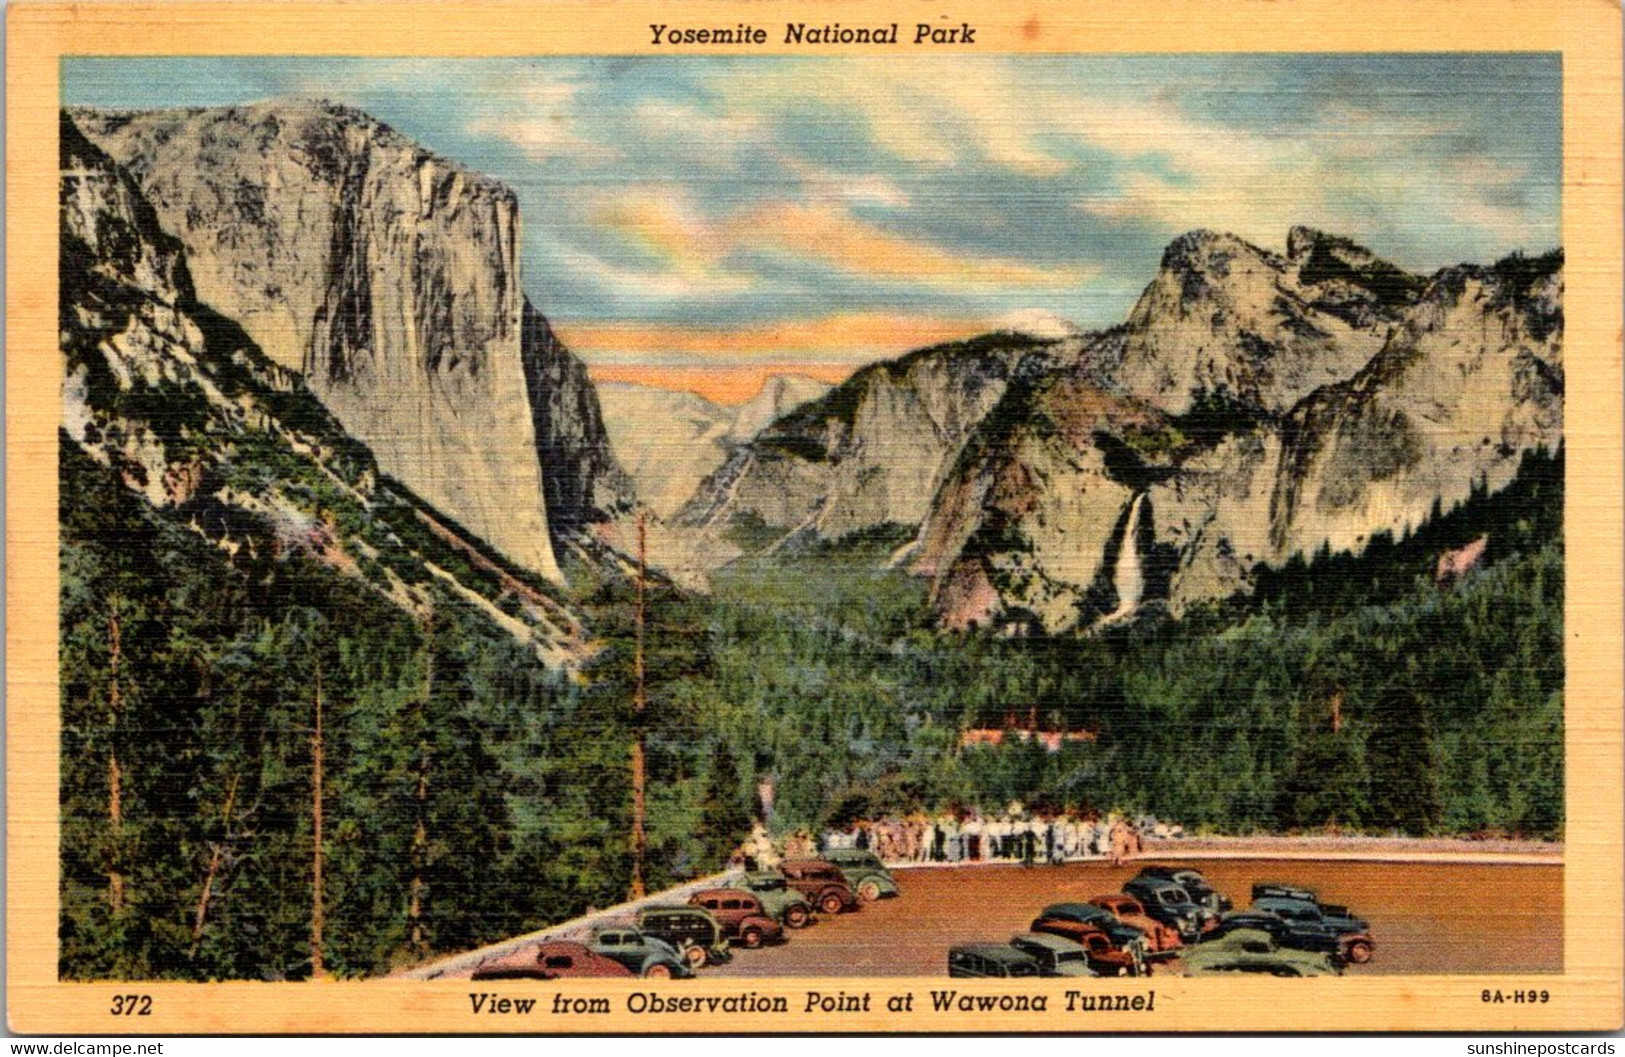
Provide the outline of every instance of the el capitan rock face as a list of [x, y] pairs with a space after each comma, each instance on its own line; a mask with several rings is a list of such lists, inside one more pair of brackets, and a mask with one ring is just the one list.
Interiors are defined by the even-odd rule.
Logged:
[[[64, 118], [61, 124], [61, 256], [59, 261], [61, 352], [63, 357], [62, 438], [169, 519], [205, 540], [256, 580], [295, 552], [366, 586], [418, 619], [424, 617], [450, 592], [551, 665], [575, 664], [588, 652], [579, 618], [556, 597], [493, 560], [485, 543], [448, 525], [445, 514], [380, 477], [373, 457], [317, 402], [299, 372], [272, 362], [239, 326], [198, 301], [182, 243], [166, 233], [133, 178]], [[78, 497], [64, 496], [65, 512]]]
[[370, 445], [382, 468], [526, 568], [557, 579], [552, 538], [620, 501], [620, 487], [584, 373], [537, 317], [528, 318], [518, 267], [519, 216], [513, 193], [497, 182], [422, 148], [358, 111], [321, 103], [280, 103], [242, 107], [121, 113], [71, 112], [87, 137], [132, 173], [165, 230], [183, 245], [200, 301], [239, 324], [276, 364], [297, 371], [348, 432]]

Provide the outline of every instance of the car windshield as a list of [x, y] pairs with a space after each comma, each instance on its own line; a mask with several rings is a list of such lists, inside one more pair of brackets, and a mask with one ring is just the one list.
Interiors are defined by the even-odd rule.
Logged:
[[771, 879], [761, 879], [751, 882], [751, 888], [756, 891], [769, 891], [782, 890], [786, 888], [786, 882], [782, 879], [773, 878]]

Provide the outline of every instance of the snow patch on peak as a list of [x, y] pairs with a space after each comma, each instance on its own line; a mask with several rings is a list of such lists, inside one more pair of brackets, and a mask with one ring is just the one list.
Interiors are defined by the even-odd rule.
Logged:
[[1074, 323], [1051, 311], [1040, 309], [1027, 309], [1014, 311], [994, 320], [991, 329], [996, 332], [1005, 332], [1021, 334], [1040, 340], [1064, 340], [1082, 335], [1084, 331]]

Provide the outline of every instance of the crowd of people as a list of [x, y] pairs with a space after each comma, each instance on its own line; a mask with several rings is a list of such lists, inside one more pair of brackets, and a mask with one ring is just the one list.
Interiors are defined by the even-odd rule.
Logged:
[[1168, 839], [1182, 835], [1182, 829], [1147, 818], [1131, 819], [1118, 814], [1027, 812], [1014, 803], [1003, 812], [983, 814], [973, 810], [930, 814], [918, 812], [904, 816], [855, 821], [848, 827], [815, 834], [800, 829], [775, 840], [760, 822], [736, 855], [736, 865], [754, 863], [768, 869], [782, 859], [811, 858], [831, 849], [854, 848], [871, 851], [885, 863], [949, 863], [991, 861], [1020, 862], [1029, 865], [1093, 858], [1109, 858], [1115, 865], [1140, 853], [1145, 833]]

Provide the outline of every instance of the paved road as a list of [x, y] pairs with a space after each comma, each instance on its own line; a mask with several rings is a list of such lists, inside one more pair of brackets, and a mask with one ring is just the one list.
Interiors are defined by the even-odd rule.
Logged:
[[[1219, 860], [1193, 863], [1240, 906], [1247, 903], [1253, 881], [1276, 880], [1314, 887], [1326, 902], [1345, 904], [1369, 921], [1379, 949], [1373, 963], [1350, 968], [1350, 974], [1495, 974], [1562, 971], [1563, 870], [1560, 865]], [[1116, 891], [1140, 867], [1090, 863], [1033, 867], [920, 868], [896, 872], [904, 894], [792, 933], [789, 943], [739, 954], [731, 962], [702, 971], [703, 977], [832, 976], [944, 976], [947, 948], [968, 941], [1003, 941], [1025, 929], [1042, 905]]]

